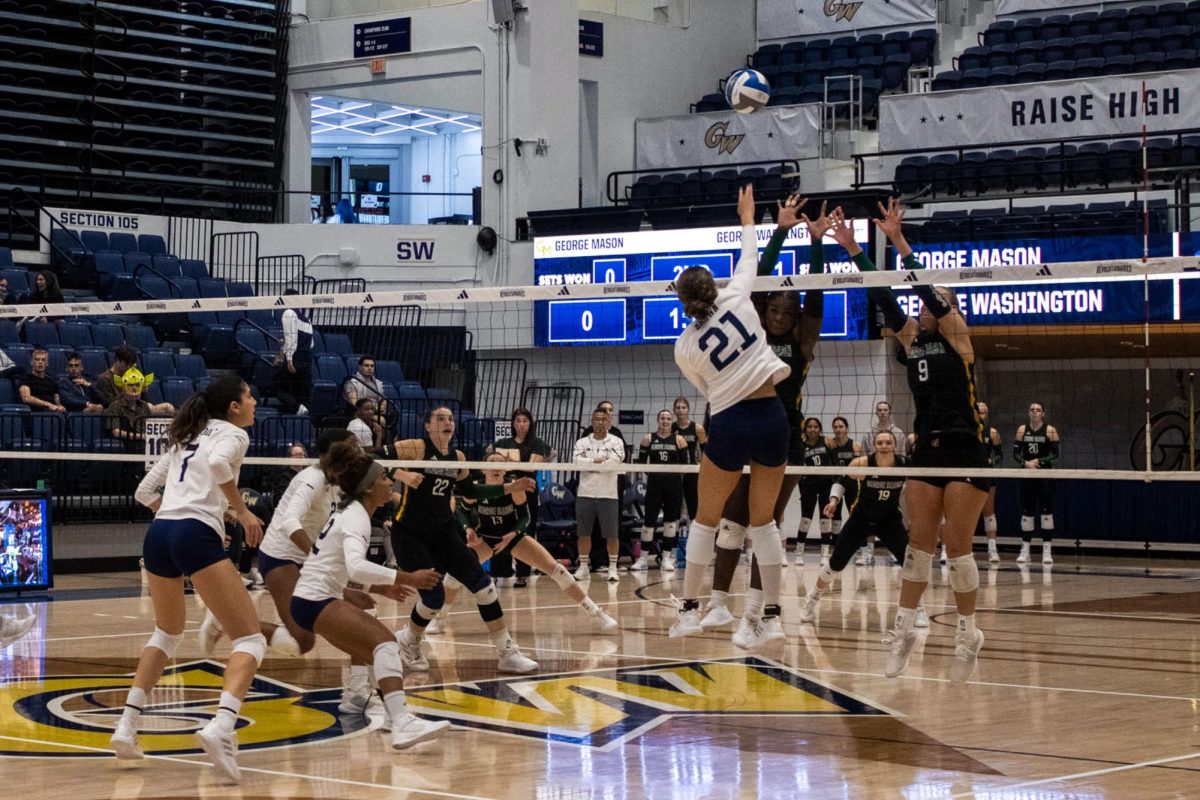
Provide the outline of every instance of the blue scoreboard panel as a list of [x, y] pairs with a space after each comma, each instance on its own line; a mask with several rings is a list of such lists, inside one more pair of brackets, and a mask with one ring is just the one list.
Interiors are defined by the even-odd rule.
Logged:
[[[536, 238], [535, 243], [535, 281], [543, 286], [673, 280], [687, 267], [704, 266], [718, 279], [731, 278], [740, 250], [741, 227], [731, 227]], [[641, 297], [538, 301], [535, 305], [535, 342], [537, 346], [672, 343], [690, 321], [674, 296]], [[830, 339], [863, 339], [868, 335], [866, 293], [862, 289], [825, 291], [825, 314], [822, 337]], [[810, 255], [809, 233], [803, 224], [791, 231], [772, 273], [779, 276], [808, 274]], [[845, 251], [828, 237], [823, 248], [828, 271], [856, 272]], [[866, 219], [854, 222], [858, 240], [868, 248], [868, 224]], [[775, 228], [763, 225], [756, 229], [760, 250], [769, 240]]]

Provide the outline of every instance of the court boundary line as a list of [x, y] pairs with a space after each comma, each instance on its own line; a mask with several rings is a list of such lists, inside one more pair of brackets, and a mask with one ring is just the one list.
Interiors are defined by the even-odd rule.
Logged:
[[950, 800], [958, 798], [985, 798], [997, 793], [1005, 793], [1020, 789], [1047, 784], [1083, 779], [1113, 773], [1157, 766], [1169, 763], [1196, 759], [1200, 759], [1200, 751], [1192, 753], [1150, 760], [1056, 777], [1027, 781], [1006, 786], [983, 789], [960, 793], [949, 796]]

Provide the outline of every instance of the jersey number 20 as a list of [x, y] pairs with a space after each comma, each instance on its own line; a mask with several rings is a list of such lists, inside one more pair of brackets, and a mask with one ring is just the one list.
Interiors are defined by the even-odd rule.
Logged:
[[718, 318], [718, 323], [730, 325], [741, 337], [741, 343], [729, 354], [725, 356], [725, 351], [731, 344], [730, 338], [722, 328], [714, 327], [707, 330], [698, 342], [699, 349], [703, 352], [709, 352], [709, 358], [715, 369], [722, 370], [733, 362], [757, 340], [757, 335], [750, 333], [736, 316], [728, 310]]

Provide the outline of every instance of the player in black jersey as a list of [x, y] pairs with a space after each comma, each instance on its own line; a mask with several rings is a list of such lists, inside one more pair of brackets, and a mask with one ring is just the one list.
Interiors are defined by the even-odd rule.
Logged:
[[[876, 536], [902, 564], [908, 543], [908, 536], [900, 509], [900, 498], [905, 482], [904, 476], [880, 476], [861, 471], [876, 467], [885, 468], [904, 465], [904, 459], [896, 455], [897, 444], [891, 430], [880, 430], [874, 438], [874, 455], [855, 457], [847, 466], [852, 470], [851, 475], [839, 478], [832, 488], [830, 499], [823, 509], [825, 518], [834, 518], [844, 498], [854, 491], [854, 499], [844, 502], [849, 509], [849, 518], [835, 544], [828, 563], [823, 565], [814, 588], [807, 596], [801, 608], [800, 619], [802, 623], [813, 623], [822, 594], [829, 589], [838, 573], [844, 570], [857, 550], [864, 544], [868, 536]], [[928, 627], [928, 619], [919, 605], [916, 627]]]
[[[998, 529], [995, 511], [996, 486], [993, 481], [988, 492], [988, 497], [982, 511], [984, 532], [987, 540], [988, 560], [993, 564], [1000, 562], [997, 544], [997, 535]], [[990, 426], [988, 404], [980, 400], [975, 405], [984, 429], [985, 442], [988, 452], [989, 464], [993, 467], [998, 467], [1003, 461], [1002, 440], [997, 429]]]
[[[450, 446], [455, 427], [453, 411], [445, 407], [434, 407], [426, 414], [425, 439], [400, 440], [395, 443], [395, 458], [401, 461], [444, 461], [448, 466], [396, 471], [396, 479], [404, 485], [391, 535], [399, 564], [406, 572], [434, 568], [453, 577], [472, 592], [499, 654], [500, 672], [527, 673], [537, 669], [537, 663], [522, 654], [507, 629], [495, 586], [461, 536], [452, 503], [455, 495], [477, 499], [536, 490], [536, 483], [530, 478], [519, 478], [499, 486], [483, 486], [457, 463], [465, 460], [464, 454]], [[440, 583], [433, 590], [421, 590], [419, 600], [413, 608], [408, 625], [396, 633], [405, 667], [410, 670], [425, 671], [429, 665], [421, 650], [421, 641], [426, 627], [444, 606], [444, 585]]]
[[[675, 554], [677, 530], [681, 512], [684, 488], [681, 473], [648, 472], [646, 483], [645, 510], [641, 538], [641, 554], [631, 566], [631, 571], [649, 570], [649, 560], [654, 544], [654, 536], [660, 511], [663, 518], [662, 546], [659, 555], [660, 567], [665, 572], [676, 572]], [[644, 435], [640, 443], [638, 458], [639, 463], [663, 466], [678, 466], [688, 463], [688, 444], [682, 435], [674, 432], [674, 417], [671, 411], [664, 409], [657, 414], [657, 431]]]
[[[823, 515], [822, 511], [829, 501], [833, 478], [826, 475], [802, 475], [799, 480], [799, 487], [801, 518], [798, 541], [795, 547], [798, 565], [803, 566], [804, 543], [810, 531], [814, 515], [819, 520], [821, 566], [828, 560], [832, 537], [831, 520]], [[804, 421], [803, 446], [803, 465], [813, 467], [829, 467], [835, 465], [835, 459], [828, 439], [822, 435], [823, 427], [818, 418], [810, 417]]]
[[[1022, 546], [1016, 563], [1027, 563], [1030, 559], [1030, 550], [1035, 524], [1035, 513], [1039, 514], [1043, 544], [1042, 563], [1048, 565], [1053, 563], [1051, 550], [1054, 526], [1053, 507], [1054, 481], [1050, 479], [1022, 479], [1018, 482], [1021, 511]], [[1014, 445], [1014, 457], [1019, 465], [1025, 469], [1042, 470], [1052, 469], [1060, 454], [1059, 434], [1055, 427], [1045, 422], [1044, 406], [1038, 402], [1032, 402], [1028, 410], [1028, 422], [1017, 429]]]
[[[912, 287], [923, 304], [919, 322], [906, 316], [890, 289], [883, 287], [868, 288], [868, 297], [882, 310], [885, 327], [891, 329], [906, 352], [907, 381], [914, 396], [916, 444], [910, 463], [915, 467], [956, 469], [987, 467], [988, 457], [974, 396], [974, 352], [968, 327], [952, 291], [919, 283]], [[965, 681], [974, 673], [984, 638], [974, 623], [979, 574], [972, 552], [972, 540], [991, 480], [955, 476], [921, 477], [908, 480], [906, 503], [910, 525], [910, 538], [902, 571], [902, 590], [885, 674], [891, 678], [903, 673], [918, 637], [913, 627], [921, 597], [930, 579], [939, 529], [949, 555], [949, 579], [958, 611], [955, 657], [950, 669], [950, 680]], [[880, 202], [881, 218], [874, 221], [878, 229], [888, 237], [910, 271], [924, 267], [914, 256], [902, 232], [903, 209], [894, 197], [885, 206]], [[853, 227], [836, 212], [838, 218], [832, 232], [863, 272], [876, 268], [856, 242]]]
[[[760, 318], [775, 354], [791, 368], [789, 377], [775, 386], [787, 414], [789, 429], [788, 466], [800, 466], [803, 462], [803, 387], [814, 356], [824, 317], [824, 299], [822, 290], [810, 290], [804, 294], [802, 306], [800, 293], [782, 291], [753, 295]], [[728, 594], [741, 554], [749, 521], [748, 480], [744, 477], [725, 504], [718, 532], [712, 596], [701, 624], [705, 628], [726, 625], [734, 619], [728, 608]], [[822, 204], [819, 215], [813, 219], [797, 212], [804, 206], [804, 199], [792, 196], [778, 214], [776, 231], [764, 251], [758, 267], [758, 275], [769, 275], [775, 268], [782, 243], [793, 227], [803, 220], [808, 231], [810, 246], [810, 274], [824, 273], [823, 239], [831, 224], [826, 205]], [[732, 638], [737, 646], [757, 645], [750, 632], [763, 607], [763, 595], [756, 562], [751, 558], [751, 586], [742, 620]], [[781, 525], [786, 507], [796, 489], [800, 476], [786, 474], [780, 487], [774, 510], [776, 524]], [[782, 625], [775, 619], [766, 628], [767, 639], [783, 637]]]
[[[688, 465], [699, 465], [702, 451], [707, 442], [707, 433], [704, 425], [690, 420], [690, 401], [685, 397], [679, 396], [674, 400], [673, 407], [675, 421], [672, 426], [672, 431], [683, 437], [688, 446]], [[698, 501], [698, 473], [686, 473], [683, 477], [683, 496], [689, 522], [693, 520], [697, 511]]]

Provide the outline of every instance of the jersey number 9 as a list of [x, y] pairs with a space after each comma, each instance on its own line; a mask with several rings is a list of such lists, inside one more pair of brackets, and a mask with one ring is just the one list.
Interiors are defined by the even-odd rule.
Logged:
[[917, 363], [918, 378], [921, 383], [929, 381], [929, 367], [928, 362], [925, 358], [921, 358]]

